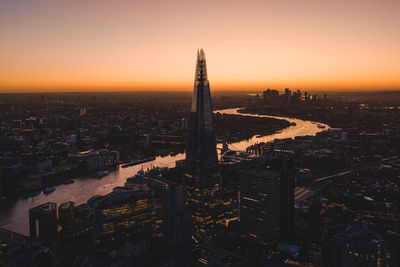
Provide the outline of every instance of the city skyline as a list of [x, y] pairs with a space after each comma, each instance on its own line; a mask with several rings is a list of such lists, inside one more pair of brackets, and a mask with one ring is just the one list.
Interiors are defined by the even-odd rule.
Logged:
[[399, 0], [301, 0], [199, 0], [118, 0], [43, 0], [27, 1], [1, 0], [0, 5], [0, 215], [0, 266], [31, 266], [50, 267], [89, 266], [98, 267], [121, 266], [231, 266], [288, 266], [343, 267], [356, 266], [391, 267], [400, 266], [400, 71]]
[[192, 99], [185, 93], [158, 92], [154, 93], [111, 93], [0, 94], [1, 121], [0, 134], [0, 239], [0, 261], [9, 266], [307, 266], [399, 266], [400, 260], [396, 253], [400, 243], [399, 233], [400, 121], [400, 92], [384, 93], [331, 93], [320, 95], [288, 89], [281, 95], [278, 90], [266, 89], [260, 95], [243, 92], [231, 92], [212, 98], [204, 50], [198, 50]]
[[400, 53], [397, 48], [400, 38], [397, 32], [400, 25], [400, 20], [396, 12], [400, 6], [399, 1], [338, 1], [332, 2], [307, 0], [300, 3], [296, 1], [279, 2], [271, 1], [253, 1], [244, 3], [237, 1], [200, 2], [175, 0], [167, 2], [148, 1], [140, 3], [135, 1], [119, 1], [117, 5], [104, 1], [54, 1], [43, 0], [27, 3], [5, 0], [0, 5], [0, 19], [3, 30], [0, 39], [0, 92], [92, 91], [169, 90], [176, 91], [191, 90], [193, 53], [197, 47], [203, 47], [211, 59], [207, 66], [213, 74], [213, 90], [258, 90], [266, 88], [300, 88], [306, 90], [391, 90], [400, 89], [399, 66]]

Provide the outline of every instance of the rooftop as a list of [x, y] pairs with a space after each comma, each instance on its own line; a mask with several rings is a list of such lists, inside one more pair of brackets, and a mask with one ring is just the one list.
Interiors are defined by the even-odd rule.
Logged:
[[56, 208], [57, 204], [53, 202], [48, 202], [43, 204], [30, 209], [30, 211], [32, 211], [44, 213], [48, 213], [54, 211]]
[[60, 209], [69, 209], [74, 207], [74, 202], [70, 201], [68, 202], [62, 203], [59, 208]]
[[254, 168], [250, 169], [242, 169], [240, 173], [245, 176], [251, 176], [261, 178], [265, 178], [269, 179], [279, 177], [280, 175], [280, 171], [276, 171], [265, 169], [257, 168]]

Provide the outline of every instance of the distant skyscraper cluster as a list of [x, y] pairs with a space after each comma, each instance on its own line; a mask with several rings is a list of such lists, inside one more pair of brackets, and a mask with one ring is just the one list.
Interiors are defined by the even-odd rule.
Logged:
[[316, 94], [312, 95], [311, 96], [308, 92], [304, 92], [304, 94], [299, 90], [292, 92], [289, 88], [285, 88], [284, 94], [279, 94], [278, 90], [268, 88], [267, 90], [263, 91], [262, 95], [262, 99], [265, 104], [274, 105], [286, 105], [307, 104], [311, 104], [320, 103], [327, 104], [327, 96], [325, 93], [323, 99], [319, 99]]

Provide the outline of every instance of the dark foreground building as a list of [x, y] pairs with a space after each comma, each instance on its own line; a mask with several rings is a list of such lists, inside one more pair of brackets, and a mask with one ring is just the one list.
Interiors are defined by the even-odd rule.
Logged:
[[185, 203], [187, 208], [191, 215], [192, 225], [192, 235], [195, 242], [207, 241], [211, 239], [218, 221], [221, 220], [220, 215], [222, 213], [218, 204], [217, 198], [219, 187], [218, 163], [216, 147], [216, 142], [212, 116], [212, 107], [209, 83], [207, 76], [206, 61], [204, 51], [201, 49], [198, 53], [191, 110], [190, 115], [189, 127], [184, 176], [185, 190]]
[[52, 266], [52, 260], [49, 249], [38, 242], [31, 241], [28, 237], [5, 229], [0, 228], [0, 266], [32, 266], [43, 267]]
[[295, 180], [294, 181], [295, 173], [295, 164], [290, 153], [288, 152], [278, 152], [278, 156], [274, 163], [275, 165], [279, 165], [276, 167], [281, 170], [280, 189], [280, 237], [281, 241], [288, 241], [294, 239], [295, 213], [294, 202]]
[[258, 168], [250, 168], [248, 169], [242, 169], [240, 176], [240, 186], [241, 190], [240, 195], [240, 226], [242, 238], [243, 238], [263, 249], [271, 248], [276, 244], [279, 233], [279, 225], [280, 221], [279, 217], [280, 213], [280, 172]]
[[29, 212], [30, 238], [34, 240], [36, 239], [45, 240], [54, 240], [57, 234], [57, 203], [49, 202], [30, 209]]

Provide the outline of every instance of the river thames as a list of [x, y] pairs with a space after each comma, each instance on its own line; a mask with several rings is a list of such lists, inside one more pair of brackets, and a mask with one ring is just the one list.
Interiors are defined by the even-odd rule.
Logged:
[[[28, 213], [30, 208], [34, 207], [47, 202], [55, 202], [58, 206], [63, 203], [69, 201], [73, 201], [76, 206], [85, 202], [94, 196], [99, 195], [105, 195], [112, 192], [113, 188], [124, 185], [127, 179], [135, 175], [142, 168], [146, 170], [153, 167], [174, 167], [176, 161], [184, 159], [186, 154], [182, 153], [173, 156], [157, 157], [155, 160], [141, 164], [125, 168], [119, 167], [108, 175], [102, 178], [85, 177], [77, 178], [73, 184], [63, 184], [56, 186], [56, 191], [48, 195], [41, 193], [36, 196], [27, 198], [11, 199], [0, 202], [0, 227], [26, 235], [29, 235], [29, 222]], [[319, 128], [316, 122], [308, 121], [292, 118], [250, 114], [242, 113], [238, 112], [239, 108], [234, 108], [214, 111], [223, 114], [227, 114], [243, 116], [266, 117], [286, 120], [291, 123], [295, 123], [296, 125], [288, 127], [276, 133], [265, 136], [260, 136], [256, 135], [249, 139], [229, 144], [229, 148], [233, 150], [244, 150], [249, 146], [257, 143], [266, 142], [270, 142], [275, 139], [294, 138], [298, 136], [310, 135], [314, 136], [318, 133], [329, 128], [329, 126], [324, 124], [325, 129]]]

